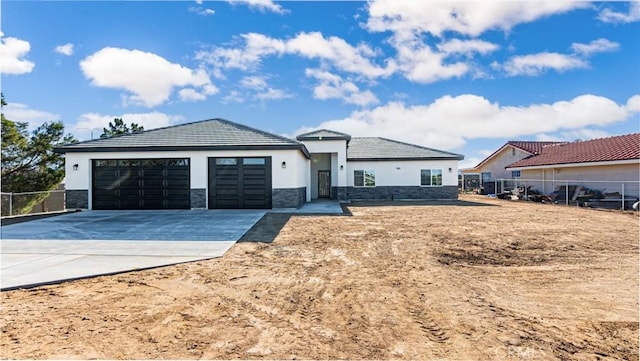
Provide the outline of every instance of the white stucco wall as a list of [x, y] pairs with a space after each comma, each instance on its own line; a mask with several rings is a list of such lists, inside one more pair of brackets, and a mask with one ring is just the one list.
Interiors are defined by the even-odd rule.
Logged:
[[[308, 172], [308, 165], [306, 157], [298, 150], [281, 150], [261, 151], [187, 151], [107, 152], [65, 153], [66, 189], [75, 190], [91, 189], [91, 164], [93, 159], [136, 159], [159, 158], [190, 158], [191, 188], [207, 188], [208, 180], [208, 157], [259, 157], [272, 156], [272, 188], [291, 188], [308, 187], [308, 176], [304, 174]], [[78, 170], [73, 170], [73, 164], [78, 164]], [[286, 162], [286, 167], [282, 169], [282, 162]]]
[[[458, 160], [437, 160], [435, 161], [349, 161], [347, 169], [347, 186], [354, 186], [354, 170], [375, 170], [376, 176], [376, 186], [421, 186], [421, 169], [442, 169], [443, 182], [443, 186], [457, 186], [458, 182], [457, 176], [458, 172]], [[451, 172], [448, 171], [451, 167]]]

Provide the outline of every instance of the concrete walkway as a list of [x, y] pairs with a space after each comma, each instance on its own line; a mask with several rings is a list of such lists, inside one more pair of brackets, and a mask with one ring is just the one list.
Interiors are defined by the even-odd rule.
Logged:
[[336, 214], [343, 214], [343, 210], [340, 203], [338, 201], [330, 199], [315, 199], [310, 202], [305, 203], [302, 207], [298, 208], [289, 208], [275, 209], [270, 212], [277, 213], [282, 213], [305, 214], [320, 214], [325, 215]]
[[163, 210], [159, 211], [90, 211], [68, 214], [1, 227], [1, 265], [0, 286], [3, 290], [58, 282], [66, 280], [161, 266], [222, 256], [226, 251], [264, 215], [266, 211], [246, 210]]

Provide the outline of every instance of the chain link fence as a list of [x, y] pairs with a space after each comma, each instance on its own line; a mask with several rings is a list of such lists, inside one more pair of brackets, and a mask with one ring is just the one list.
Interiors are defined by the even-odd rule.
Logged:
[[9, 216], [29, 214], [61, 211], [65, 210], [65, 190], [53, 190], [49, 191], [28, 192], [16, 193], [10, 193], [0, 192], [0, 207], [2, 216]]
[[494, 194], [497, 198], [526, 200], [537, 202], [583, 206], [597, 208], [619, 209], [624, 210], [631, 209], [632, 205], [640, 199], [640, 181], [607, 181], [585, 180], [550, 180], [528, 179], [496, 179], [493, 185], [495, 190]]

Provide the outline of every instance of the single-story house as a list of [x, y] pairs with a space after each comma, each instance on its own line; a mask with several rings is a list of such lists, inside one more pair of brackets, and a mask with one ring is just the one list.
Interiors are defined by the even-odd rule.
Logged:
[[555, 144], [543, 147], [539, 153], [507, 165], [505, 169], [509, 172], [519, 172], [520, 178], [530, 180], [541, 180], [537, 184], [533, 182], [542, 194], [553, 192], [558, 185], [572, 184], [607, 193], [615, 192], [636, 198], [640, 196], [639, 182], [640, 178], [640, 133], [630, 134], [589, 140]]
[[482, 189], [484, 194], [490, 194], [495, 193], [495, 180], [500, 179], [516, 179], [520, 177], [520, 172], [515, 170], [511, 171], [506, 169], [507, 166], [515, 162], [532, 156], [540, 153], [544, 147], [555, 144], [559, 144], [562, 142], [538, 141], [509, 141], [502, 146], [479, 163], [479, 164], [472, 168], [462, 170], [463, 182], [463, 188], [467, 189], [474, 188]]
[[383, 138], [359, 138], [328, 130], [320, 130], [300, 135], [295, 140], [222, 119], [212, 119], [130, 134], [69, 144], [56, 148], [56, 152], [65, 154], [67, 208], [96, 209], [141, 209], [254, 208], [261, 209], [298, 207], [311, 200], [319, 198], [330, 198], [342, 201], [355, 200], [456, 199], [458, 163], [462, 155]]

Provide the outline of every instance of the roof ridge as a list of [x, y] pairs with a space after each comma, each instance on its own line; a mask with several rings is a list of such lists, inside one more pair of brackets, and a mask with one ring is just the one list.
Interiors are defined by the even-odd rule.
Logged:
[[375, 138], [384, 140], [397, 143], [422, 149], [444, 153], [451, 154], [449, 155], [461, 156], [461, 154], [451, 152], [433, 148], [428, 147], [420, 145], [414, 144], [396, 140], [383, 137], [368, 137], [371, 138]]
[[216, 120], [241, 129], [253, 131], [264, 135], [277, 138], [281, 140], [285, 140], [293, 143], [302, 144], [296, 140], [283, 136], [255, 128], [242, 124], [231, 121], [226, 119], [220, 118], [209, 119], [212, 120]]

